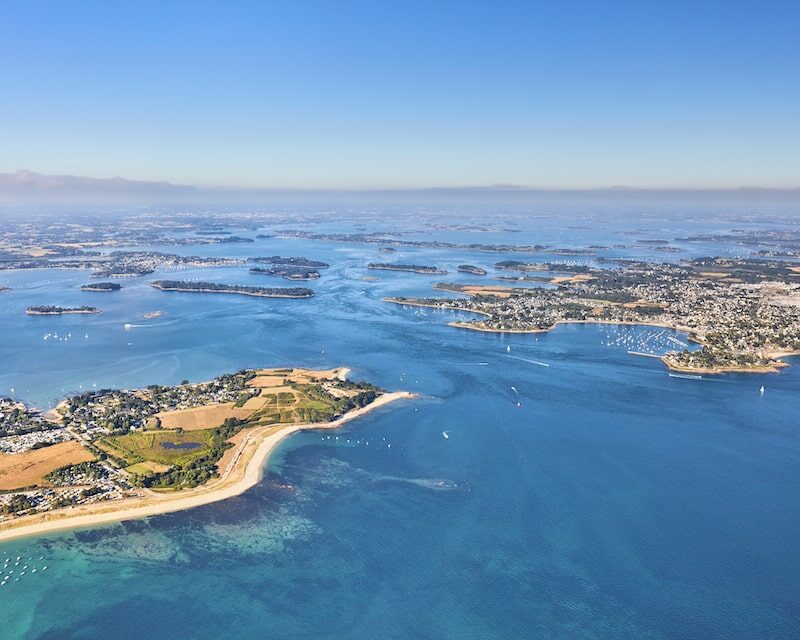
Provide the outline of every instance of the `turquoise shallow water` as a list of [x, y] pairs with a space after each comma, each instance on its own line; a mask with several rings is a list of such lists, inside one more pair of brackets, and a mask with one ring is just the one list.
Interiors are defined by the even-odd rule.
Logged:
[[[292, 364], [323, 367], [347, 363], [357, 377], [424, 396], [382, 409], [334, 434], [307, 432], [284, 442], [260, 486], [240, 497], [187, 512], [102, 528], [1, 544], [0, 555], [29, 569], [0, 590], [0, 637], [12, 639], [119, 638], [660, 638], [800, 638], [800, 513], [800, 443], [796, 414], [800, 367], [772, 376], [733, 375], [703, 381], [669, 378], [658, 361], [626, 354], [631, 346], [670, 347], [660, 329], [565, 325], [549, 334], [504, 336], [447, 328], [452, 313], [403, 308], [380, 302], [382, 296], [426, 294], [435, 278], [382, 272], [379, 282], [363, 282], [364, 264], [382, 257], [377, 248], [266, 240], [253, 247], [226, 247], [226, 252], [299, 254], [332, 262], [312, 300], [294, 301], [168, 294], [149, 289], [148, 278], [133, 280], [119, 293], [93, 294], [76, 291], [85, 275], [59, 272], [6, 273], [0, 282], [13, 287], [0, 309], [0, 389], [44, 407], [81, 388], [200, 380], [241, 367]], [[21, 310], [36, 303], [99, 305], [105, 312], [91, 317], [26, 318]], [[403, 253], [451, 269], [464, 261], [491, 266], [500, 256], [427, 251]], [[243, 267], [188, 271], [185, 276], [237, 283], [248, 277]], [[137, 317], [158, 308], [167, 314], [146, 323]]]

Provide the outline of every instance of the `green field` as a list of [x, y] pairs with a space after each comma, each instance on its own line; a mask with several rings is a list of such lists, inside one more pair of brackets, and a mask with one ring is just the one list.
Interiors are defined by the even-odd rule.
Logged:
[[154, 473], [167, 471], [171, 467], [150, 461], [142, 462], [126, 467], [126, 471], [130, 473], [145, 476]]
[[[339, 391], [333, 395], [320, 384], [289, 383], [283, 387], [291, 389], [271, 393], [265, 387], [260, 396], [264, 403], [246, 418], [227, 417], [223, 424], [215, 428], [194, 430], [158, 429], [101, 437], [93, 443], [110, 457], [112, 462], [129, 470], [132, 483], [155, 489], [176, 489], [199, 486], [218, 474], [217, 463], [225, 451], [232, 446], [228, 440], [241, 429], [247, 426], [327, 422], [349, 410], [365, 405], [377, 397], [378, 390], [370, 385], [339, 382]], [[239, 406], [244, 406], [253, 396], [247, 394], [238, 399]], [[180, 448], [179, 444], [197, 444], [191, 448]]]
[[[213, 429], [185, 432], [160, 430], [128, 433], [124, 435], [101, 438], [96, 443], [100, 448], [117, 457], [125, 460], [131, 465], [147, 461], [151, 461], [166, 465], [183, 467], [195, 460], [209, 454], [212, 448]], [[201, 446], [192, 449], [165, 448], [164, 443], [178, 444], [197, 443]]]
[[263, 393], [264, 406], [252, 415], [249, 421], [260, 424], [288, 424], [306, 422], [325, 422], [331, 420], [337, 413], [337, 401], [315, 385], [293, 385], [293, 392], [281, 392], [277, 394]]

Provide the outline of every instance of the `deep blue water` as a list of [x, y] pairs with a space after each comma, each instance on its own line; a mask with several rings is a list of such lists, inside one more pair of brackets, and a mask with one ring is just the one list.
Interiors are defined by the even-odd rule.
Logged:
[[[489, 267], [502, 256], [416, 249], [386, 256], [373, 247], [270, 239], [250, 245], [178, 248], [190, 254], [303, 255], [333, 264], [313, 286], [319, 296], [299, 301], [158, 292], [146, 284], [157, 276], [122, 281], [122, 292], [79, 292], [88, 275], [58, 271], [1, 273], [0, 284], [11, 286], [0, 306], [0, 390], [44, 407], [80, 389], [200, 380], [243, 367], [349, 365], [354, 377], [422, 394], [422, 398], [388, 406], [333, 433], [308, 432], [288, 439], [270, 462], [264, 481], [245, 495], [195, 510], [97, 529], [0, 544], [0, 557], [21, 558], [27, 574], [0, 589], [0, 637], [11, 639], [310, 638], [676, 638], [800, 638], [800, 426], [796, 417], [800, 386], [800, 367], [769, 376], [730, 375], [708, 380], [671, 379], [657, 360], [627, 355], [628, 348], [669, 349], [668, 332], [646, 327], [563, 326], [547, 335], [499, 335], [449, 328], [453, 313], [400, 307], [381, 302], [383, 296], [428, 294], [435, 280], [470, 282], [475, 278], [453, 272], [463, 261]], [[563, 243], [623, 241], [616, 230], [543, 229], [535, 233], [498, 234], [490, 241]], [[365, 270], [367, 261], [420, 261], [452, 270], [446, 278]], [[22, 311], [30, 304], [95, 304], [104, 310], [98, 316], [26, 317]], [[244, 267], [187, 271], [182, 277], [237, 283], [253, 280]], [[141, 313], [163, 309], [162, 318], [143, 322]], [[484, 234], [461, 234], [459, 241], [485, 241]]]

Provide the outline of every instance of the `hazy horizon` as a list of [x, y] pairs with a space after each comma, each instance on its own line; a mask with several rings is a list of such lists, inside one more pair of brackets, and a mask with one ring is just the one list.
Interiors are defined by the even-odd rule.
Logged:
[[62, 175], [47, 175], [20, 169], [13, 173], [0, 173], [0, 206], [53, 205], [194, 205], [198, 204], [225, 205], [268, 204], [278, 202], [332, 203], [421, 204], [427, 203], [474, 204], [596, 204], [600, 205], [629, 204], [669, 205], [708, 204], [753, 206], [795, 205], [800, 203], [800, 188], [780, 189], [743, 186], [729, 189], [644, 188], [614, 186], [565, 189], [515, 185], [448, 186], [425, 188], [385, 189], [313, 189], [243, 188], [177, 184], [166, 182], [131, 180], [122, 177], [108, 178]]
[[22, 168], [43, 174], [194, 185], [203, 190], [390, 191], [518, 185], [532, 190], [641, 189], [669, 190], [792, 189], [800, 188], [800, 83], [795, 82], [800, 50], [794, 27], [800, 19], [800, 4], [783, 2], [647, 4], [577, 2], [566, 5], [534, 3], [331, 3], [306, 1], [288, 4], [238, 3], [223, 8], [185, 3], [88, 4], [83, 12], [71, 4], [18, 3], [1, 10], [0, 53], [7, 61], [0, 118], [4, 125], [0, 173], [12, 174]]

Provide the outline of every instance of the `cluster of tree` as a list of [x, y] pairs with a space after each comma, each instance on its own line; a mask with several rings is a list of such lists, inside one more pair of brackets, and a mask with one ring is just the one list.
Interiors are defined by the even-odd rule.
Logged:
[[11, 435], [19, 435], [58, 428], [60, 425], [44, 419], [40, 413], [16, 406], [11, 409], [4, 409], [2, 422], [0, 422], [0, 437]]
[[466, 264], [460, 265], [457, 268], [459, 272], [468, 273], [474, 275], [486, 275], [487, 271], [480, 267], [473, 265]]
[[385, 270], [410, 272], [435, 275], [442, 275], [447, 272], [435, 266], [431, 266], [410, 264], [388, 263], [369, 263], [368, 266], [369, 269]]
[[328, 268], [330, 264], [323, 262], [301, 257], [291, 257], [269, 256], [267, 257], [256, 257], [248, 259], [252, 262], [267, 264], [312, 268]]
[[522, 271], [546, 271], [550, 270], [545, 263], [528, 263], [516, 260], [506, 260], [497, 262], [494, 266], [499, 269]]
[[23, 494], [15, 494], [4, 504], [0, 505], [0, 512], [7, 515], [10, 514], [16, 514], [30, 509], [34, 507], [33, 503], [27, 495]]
[[357, 383], [346, 381], [339, 382], [340, 388], [351, 390], [358, 390], [358, 393], [341, 397], [335, 397], [319, 385], [310, 385], [304, 388], [306, 395], [313, 400], [317, 400], [328, 405], [325, 409], [313, 407], [302, 407], [298, 409], [298, 414], [302, 420], [310, 422], [326, 422], [334, 419], [354, 409], [362, 407], [374, 401], [380, 394], [380, 389], [368, 383]]
[[76, 479], [97, 480], [106, 478], [109, 474], [105, 468], [93, 461], [84, 462], [60, 467], [48, 473], [45, 477], [48, 481], [55, 485], [62, 485], [73, 484]]
[[317, 269], [298, 267], [273, 267], [267, 268], [259, 267], [255, 267], [248, 270], [251, 274], [283, 277], [284, 279], [293, 280], [307, 280], [320, 278], [320, 273]]
[[107, 282], [101, 282], [97, 283], [92, 283], [81, 286], [81, 290], [88, 291], [116, 291], [121, 289], [121, 285], [117, 283]]
[[90, 275], [93, 277], [138, 276], [153, 273], [154, 269], [146, 266], [125, 264], [117, 264], [113, 266], [97, 270]]
[[314, 294], [313, 290], [300, 287], [293, 288], [257, 287], [238, 285], [231, 285], [198, 281], [183, 281], [161, 280], [152, 282], [152, 286], [165, 291], [172, 291], [236, 293], [255, 296], [272, 297], [282, 297], [301, 298], [312, 297]]
[[83, 489], [76, 495], [72, 495], [68, 496], [62, 495], [57, 498], [53, 501], [53, 507], [57, 508], [61, 508], [75, 505], [81, 501], [92, 496], [104, 493], [104, 489], [97, 487], [88, 487]]

